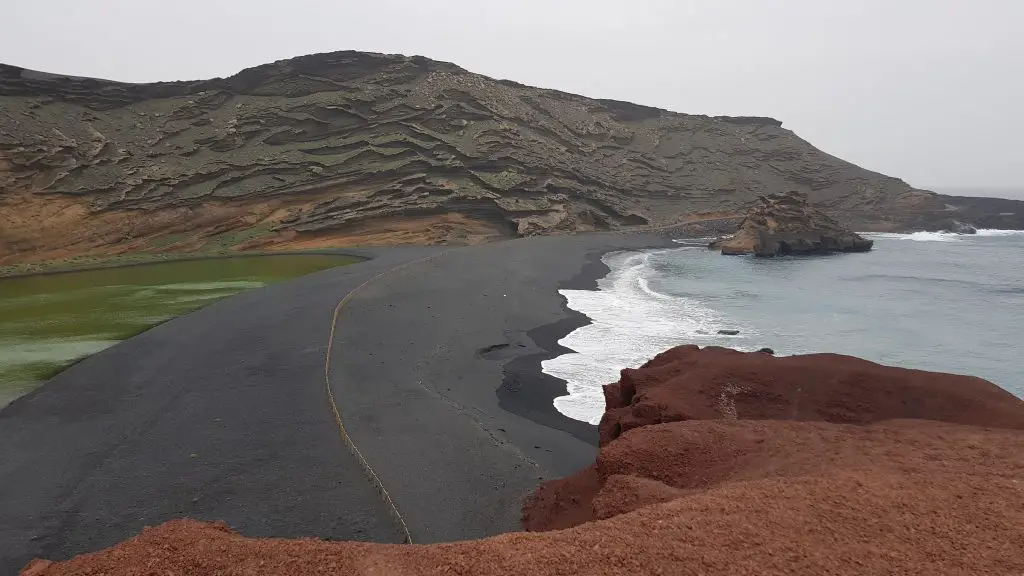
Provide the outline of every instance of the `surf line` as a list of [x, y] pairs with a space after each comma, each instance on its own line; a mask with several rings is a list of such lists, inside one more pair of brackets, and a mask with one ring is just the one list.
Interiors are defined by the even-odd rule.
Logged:
[[408, 526], [392, 498], [379, 477], [362, 454], [348, 432], [343, 421], [336, 399], [333, 393], [330, 378], [330, 371], [332, 352], [338, 318], [343, 308], [360, 292], [365, 288], [376, 281], [413, 265], [425, 263], [445, 255], [448, 251], [443, 252], [408, 262], [384, 271], [370, 278], [352, 290], [338, 302], [333, 312], [325, 360], [325, 381], [328, 400], [342, 441], [359, 464], [364, 473], [385, 504], [390, 514], [398, 526], [403, 537], [403, 543], [412, 544], [412, 538]]

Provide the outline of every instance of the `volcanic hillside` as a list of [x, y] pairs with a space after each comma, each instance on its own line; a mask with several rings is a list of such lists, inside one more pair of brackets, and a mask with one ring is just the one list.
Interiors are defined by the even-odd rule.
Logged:
[[251, 68], [229, 78], [204, 81], [138, 84], [53, 75], [0, 64], [0, 264], [90, 253], [303, 247], [414, 242], [465, 243], [522, 235], [669, 225], [688, 220], [735, 215], [762, 194], [796, 189], [846, 225], [859, 229], [895, 230], [923, 226], [963, 207], [959, 217], [989, 227], [1024, 227], [1024, 212], [1019, 201], [997, 206], [915, 190], [901, 180], [871, 172], [819, 151], [771, 118], [688, 115], [618, 101], [600, 100], [484, 77], [451, 64], [423, 58], [353, 52], [310, 55]]

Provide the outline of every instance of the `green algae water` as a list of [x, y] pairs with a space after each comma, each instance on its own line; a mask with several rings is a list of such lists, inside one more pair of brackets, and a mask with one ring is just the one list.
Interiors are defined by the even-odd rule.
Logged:
[[0, 408], [33, 389], [74, 362], [104, 349], [162, 322], [189, 312], [228, 296], [275, 282], [358, 261], [352, 257], [328, 255], [277, 255], [183, 261], [15, 278], [0, 279]]

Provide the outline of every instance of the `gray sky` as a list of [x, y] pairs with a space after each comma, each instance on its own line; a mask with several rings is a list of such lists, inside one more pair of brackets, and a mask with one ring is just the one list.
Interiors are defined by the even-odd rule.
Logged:
[[348, 49], [421, 55], [456, 63], [474, 72], [597, 97], [619, 99], [691, 113], [773, 116], [821, 149], [874, 170], [897, 176], [919, 187], [1024, 187], [1024, 32], [1024, 0], [540, 0], [365, 0], [358, 2], [335, 0], [4, 0], [0, 61], [45, 71], [129, 81], [191, 79], [230, 75], [245, 67], [302, 54]]

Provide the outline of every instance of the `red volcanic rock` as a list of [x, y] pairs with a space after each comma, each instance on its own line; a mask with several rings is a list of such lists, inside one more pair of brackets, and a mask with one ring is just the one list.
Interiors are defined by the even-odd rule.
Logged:
[[537, 533], [513, 533], [477, 541], [418, 546], [243, 538], [222, 525], [183, 520], [166, 523], [107, 550], [53, 564], [38, 561], [26, 567], [22, 576], [191, 574], [286, 575], [297, 574], [498, 575], [634, 574], [731, 575], [833, 574], [1003, 575], [1024, 573], [1024, 403], [981, 379], [890, 368], [844, 356], [822, 355], [781, 358], [714, 348], [679, 347], [662, 354], [638, 370], [624, 370], [621, 382], [605, 387], [610, 406], [602, 423], [602, 446], [595, 464], [577, 475], [543, 485], [524, 508], [524, 527]]
[[480, 575], [659, 574], [686, 575], [889, 574], [999, 576], [1024, 573], [1024, 438], [1018, 430], [990, 429], [924, 421], [894, 421], [863, 426], [808, 422], [760, 421], [688, 421], [635, 429], [606, 447], [602, 458], [622, 474], [610, 475], [596, 501], [613, 516], [561, 531], [507, 534], [478, 541], [419, 546], [244, 538], [216, 525], [179, 520], [148, 530], [116, 547], [45, 567], [40, 576], [187, 574], [291, 575], [296, 574]]
[[[751, 469], [789, 470], [800, 462], [828, 462], [835, 445], [822, 446], [818, 428], [802, 429], [818, 443], [805, 446], [799, 438], [765, 452], [771, 445], [759, 437], [753, 447], [749, 438], [724, 433], [720, 422], [702, 422], [685, 429], [657, 424], [698, 420], [783, 420], [862, 425], [897, 419], [912, 419], [1024, 430], [1024, 402], [990, 382], [978, 378], [889, 367], [848, 356], [821, 354], [784, 357], [713, 347], [703, 349], [690, 345], [664, 351], [638, 369], [622, 369], [620, 382], [604, 386], [606, 410], [599, 427], [601, 449], [596, 465], [574, 476], [543, 484], [524, 506], [523, 528], [533, 531], [555, 530], [609, 517], [706, 488], [725, 478], [735, 479], [751, 475]], [[799, 453], [787, 452], [797, 446]]]
[[599, 425], [602, 447], [629, 429], [647, 425], [685, 420], [734, 419], [806, 420], [862, 424], [897, 418], [922, 419], [985, 426], [1024, 429], [1024, 414], [1021, 399], [980, 378], [889, 367], [853, 357], [834, 354], [819, 354], [779, 357], [762, 353], [746, 353], [724, 348], [687, 345], [665, 351], [638, 369], [622, 369], [620, 382], [605, 386], [606, 411]]
[[523, 508], [522, 527], [528, 531], [558, 530], [578, 525], [594, 519], [594, 514], [591, 507], [593, 499], [603, 485], [595, 466], [591, 466], [569, 477], [548, 481], [541, 485], [534, 494], [530, 496]]
[[[735, 484], [750, 489], [753, 495], [765, 486], [809, 479], [826, 484], [840, 477], [858, 483], [925, 486], [936, 497], [934, 513], [939, 515], [958, 484], [1003, 486], [1010, 501], [1024, 504], [1024, 433], [1018, 430], [992, 429], [916, 420], [894, 420], [865, 426], [809, 422], [717, 420], [677, 422], [634, 429], [601, 449], [596, 466], [572, 477], [543, 485], [525, 507], [524, 528], [533, 532], [561, 529], [634, 512], [658, 503], [696, 498]], [[880, 523], [902, 513], [899, 509], [906, 494], [895, 491], [870, 496], [890, 500], [888, 507], [873, 512]], [[847, 506], [860, 509], [867, 489], [842, 494], [837, 487], [836, 497], [848, 499]], [[1024, 543], [1024, 524], [1011, 530], [1012, 537]], [[751, 507], [764, 505], [755, 498], [769, 498], [764, 493], [750, 499]], [[1024, 507], [1008, 513], [1024, 518]]]

